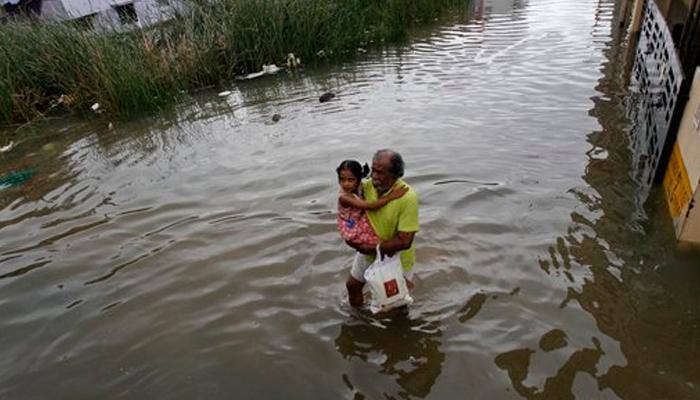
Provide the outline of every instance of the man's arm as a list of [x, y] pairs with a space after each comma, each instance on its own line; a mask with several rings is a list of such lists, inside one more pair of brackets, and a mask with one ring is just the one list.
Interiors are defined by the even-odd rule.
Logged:
[[369, 255], [373, 255], [376, 253], [376, 249], [374, 246], [366, 245], [355, 244], [350, 242], [351, 241], [346, 241], [347, 246], [348, 245], [357, 251], [363, 254]]
[[375, 210], [384, 206], [390, 202], [399, 198], [409, 191], [407, 187], [400, 187], [374, 201], [368, 201], [360, 199], [348, 194], [341, 195], [339, 199], [341, 205], [348, 206], [364, 210]]
[[[398, 232], [396, 236], [391, 239], [380, 243], [380, 250], [382, 254], [392, 256], [397, 252], [410, 248], [416, 232]], [[374, 255], [376, 252], [376, 247], [369, 245], [362, 245], [345, 242], [350, 246], [354, 248], [358, 252], [369, 255]]]
[[380, 246], [381, 253], [391, 256], [400, 251], [408, 249], [411, 247], [415, 234], [415, 232], [403, 232], [399, 231], [396, 236], [389, 240], [382, 242]]

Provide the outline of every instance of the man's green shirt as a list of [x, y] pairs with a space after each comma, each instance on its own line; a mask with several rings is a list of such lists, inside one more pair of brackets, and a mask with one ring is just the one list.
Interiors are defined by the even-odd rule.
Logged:
[[[377, 210], [367, 210], [367, 214], [370, 222], [376, 233], [383, 242], [396, 236], [398, 232], [416, 232], [419, 230], [418, 209], [418, 202], [417, 195], [414, 190], [399, 178], [393, 187], [402, 186], [406, 186], [410, 189], [400, 198], [392, 201]], [[409, 271], [415, 263], [415, 238], [414, 241], [409, 249], [401, 251], [400, 255], [403, 268]], [[364, 199], [369, 202], [376, 201], [378, 198], [377, 192], [370, 179], [362, 182], [363, 188]]]

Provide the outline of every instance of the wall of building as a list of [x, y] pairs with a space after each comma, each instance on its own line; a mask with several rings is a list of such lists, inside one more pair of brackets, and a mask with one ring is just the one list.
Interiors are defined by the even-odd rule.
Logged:
[[108, 0], [60, 0], [66, 12], [70, 18], [77, 18], [92, 14], [98, 13], [107, 10], [111, 8], [111, 2]]
[[[183, 0], [43, 0], [41, 18], [47, 21], [61, 21], [83, 19], [89, 20], [88, 24], [98, 31], [119, 31], [136, 26], [146, 26], [172, 18], [176, 12], [182, 10], [185, 6]], [[124, 19], [117, 11], [117, 7], [132, 4], [137, 15], [133, 22]]]
[[700, 69], [696, 69], [693, 79], [688, 101], [685, 106], [679, 128], [676, 142], [674, 146], [664, 178], [663, 184], [670, 212], [673, 219], [676, 235], [681, 241], [700, 242], [700, 192], [699, 188], [700, 180]]

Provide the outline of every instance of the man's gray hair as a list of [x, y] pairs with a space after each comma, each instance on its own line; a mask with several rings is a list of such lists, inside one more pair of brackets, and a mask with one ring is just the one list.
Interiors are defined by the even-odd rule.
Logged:
[[378, 160], [382, 155], [386, 154], [390, 156], [390, 162], [389, 171], [394, 177], [399, 178], [403, 177], [404, 173], [405, 165], [402, 156], [397, 152], [390, 149], [380, 149], [375, 153], [373, 157], [373, 161]]

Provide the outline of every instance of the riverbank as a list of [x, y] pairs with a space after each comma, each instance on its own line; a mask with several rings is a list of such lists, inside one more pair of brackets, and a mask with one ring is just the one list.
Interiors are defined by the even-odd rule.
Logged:
[[93, 104], [99, 103], [100, 110], [123, 117], [155, 110], [174, 102], [185, 93], [207, 86], [229, 81], [236, 76], [260, 70], [263, 64], [283, 64], [291, 52], [305, 64], [350, 57], [360, 47], [370, 47], [402, 40], [411, 26], [433, 19], [447, 8], [462, 2], [455, 0], [386, 0], [382, 1], [274, 0], [253, 1], [235, 0], [221, 0], [209, 5], [196, 0], [189, 4], [188, 11], [159, 26], [110, 35], [98, 35], [76, 23], [41, 24], [24, 21], [14, 21], [0, 25], [0, 71], [0, 123], [4, 125], [32, 120], [58, 108], [81, 112], [89, 111]]

